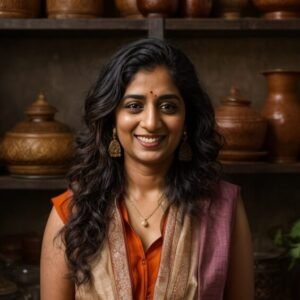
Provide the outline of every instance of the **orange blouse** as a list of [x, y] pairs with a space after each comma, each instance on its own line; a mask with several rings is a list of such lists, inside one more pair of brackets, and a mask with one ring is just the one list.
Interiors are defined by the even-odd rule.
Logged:
[[[130, 271], [133, 291], [133, 296], [135, 300], [153, 299], [155, 283], [156, 281], [159, 269], [162, 246], [163, 237], [158, 238], [145, 252], [141, 240], [129, 223], [128, 213], [125, 205], [120, 204], [118, 208], [122, 217], [124, 226], [125, 239], [127, 251], [128, 263]], [[64, 224], [67, 222], [70, 214], [70, 209], [69, 204], [72, 196], [72, 192], [68, 190], [62, 194], [52, 199], [53, 204], [57, 212]], [[164, 232], [166, 221], [166, 217], [164, 217], [162, 224], [162, 232]]]

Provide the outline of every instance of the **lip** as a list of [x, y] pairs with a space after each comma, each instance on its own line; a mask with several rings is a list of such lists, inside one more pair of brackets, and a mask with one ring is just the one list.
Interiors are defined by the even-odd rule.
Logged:
[[137, 140], [139, 143], [141, 145], [146, 148], [155, 148], [159, 147], [166, 136], [167, 135], [134, 135]]

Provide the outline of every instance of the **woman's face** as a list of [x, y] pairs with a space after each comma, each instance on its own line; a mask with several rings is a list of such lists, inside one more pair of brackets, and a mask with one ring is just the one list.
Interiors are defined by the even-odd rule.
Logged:
[[121, 101], [116, 110], [116, 126], [118, 138], [124, 150], [124, 160], [142, 163], [146, 165], [159, 165], [164, 164], [168, 165], [171, 161], [175, 150], [181, 141], [184, 128], [185, 116], [185, 107], [184, 102], [177, 88], [174, 84], [167, 68], [159, 66], [151, 70], [141, 70], [137, 72], [127, 87]]

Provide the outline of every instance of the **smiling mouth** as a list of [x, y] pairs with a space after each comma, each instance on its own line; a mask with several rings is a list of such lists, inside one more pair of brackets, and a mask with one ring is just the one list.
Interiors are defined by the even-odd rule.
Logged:
[[135, 136], [141, 145], [145, 147], [152, 148], [159, 146], [165, 137], [166, 136], [161, 135], [151, 136], [139, 135], [135, 135]]

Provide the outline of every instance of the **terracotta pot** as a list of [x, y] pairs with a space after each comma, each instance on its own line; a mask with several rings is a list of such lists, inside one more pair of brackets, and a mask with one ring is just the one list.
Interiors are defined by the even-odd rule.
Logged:
[[168, 17], [173, 15], [177, 12], [179, 1], [180, 0], [137, 0], [137, 6], [139, 10], [144, 16], [151, 17]]
[[137, 0], [115, 0], [115, 4], [122, 17], [131, 18], [144, 18], [138, 9], [137, 4]]
[[94, 18], [102, 15], [103, 11], [103, 0], [87, 0], [89, 1], [83, 0], [47, 0], [46, 7], [47, 13], [49, 18], [58, 18], [56, 19], [65, 18]]
[[248, 100], [244, 99], [236, 88], [231, 88], [230, 93], [222, 102], [220, 106], [216, 108], [215, 114], [218, 132], [224, 137], [225, 143], [223, 148], [220, 152], [220, 160], [232, 160], [236, 161], [243, 160], [258, 160], [266, 154], [263, 150], [263, 147], [265, 139], [267, 123], [260, 114], [254, 111], [250, 106], [251, 102]]
[[273, 70], [264, 73], [268, 83], [268, 95], [262, 110], [262, 114], [268, 121], [267, 145], [270, 153], [270, 157], [272, 161], [285, 163], [288, 162], [296, 162], [300, 153], [300, 128], [299, 124], [300, 108], [300, 104], [297, 93], [297, 83], [300, 76], [300, 72], [293, 71]]
[[8, 167], [8, 171], [12, 174], [20, 176], [43, 176], [47, 175], [52, 176], [63, 175], [68, 170], [69, 164], [72, 154], [72, 149], [73, 137], [68, 127], [54, 120], [54, 116], [56, 109], [48, 104], [43, 95], [39, 95], [38, 99], [31, 104], [26, 110], [27, 120], [19, 123], [11, 130], [5, 134], [2, 146], [3, 157]]
[[0, 0], [0, 17], [5, 18], [31, 18], [36, 17], [39, 15], [40, 9], [40, 0], [20, 0], [16, 1], [10, 0]]
[[216, 9], [218, 16], [222, 17], [226, 19], [236, 19], [241, 17], [242, 12], [248, 4], [248, 0], [217, 0], [216, 3]]
[[183, 17], [194, 18], [203, 17], [207, 17], [210, 15], [212, 8], [213, 1], [211, 0], [181, 0], [180, 3], [180, 13]]
[[258, 9], [263, 13], [263, 17], [264, 17], [268, 19], [278, 19], [299, 18], [300, 16], [300, 1], [298, 0], [253, 0], [253, 2]]

